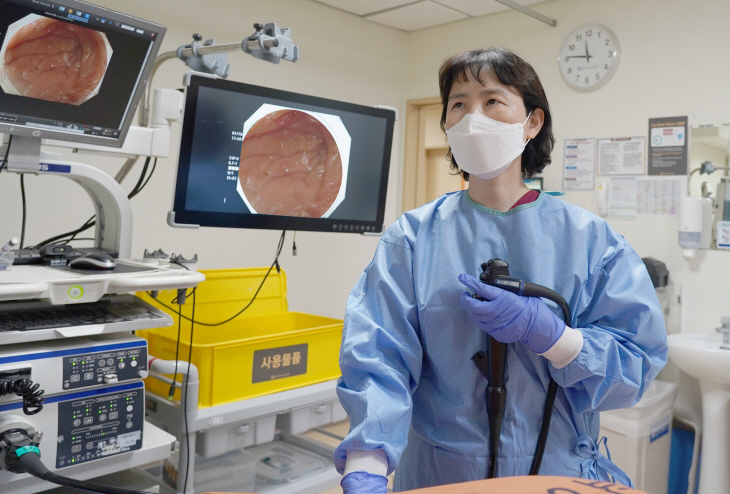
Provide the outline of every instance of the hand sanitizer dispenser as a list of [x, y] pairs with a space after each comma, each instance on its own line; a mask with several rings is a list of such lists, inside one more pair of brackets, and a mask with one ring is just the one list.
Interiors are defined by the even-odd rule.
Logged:
[[693, 258], [697, 249], [702, 248], [710, 248], [712, 239], [712, 200], [708, 198], [694, 197], [687, 196], [682, 198], [680, 203], [679, 244], [683, 249], [683, 255], [688, 258]]

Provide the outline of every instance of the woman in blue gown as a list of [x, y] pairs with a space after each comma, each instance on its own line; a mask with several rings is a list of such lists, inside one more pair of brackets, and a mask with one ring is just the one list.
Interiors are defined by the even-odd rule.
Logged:
[[[345, 474], [342, 485], [346, 494], [385, 492], [385, 475], [396, 469], [395, 491], [487, 478], [489, 428], [483, 395], [488, 382], [470, 359], [477, 351], [485, 349], [488, 335], [507, 344], [507, 401], [498, 459], [497, 477], [528, 475], [541, 425], [546, 394], [551, 377], [559, 386], [540, 474], [598, 479], [631, 482], [598, 450], [599, 412], [635, 405], [666, 361], [667, 347], [663, 318], [652, 284], [639, 255], [603, 219], [548, 194], [529, 190], [522, 180], [542, 171], [549, 164], [553, 141], [551, 112], [540, 81], [530, 65], [508, 50], [499, 48], [468, 51], [445, 60], [438, 76], [443, 104], [442, 125], [448, 136], [451, 163], [469, 182], [468, 190], [447, 194], [400, 217], [383, 235], [374, 257], [349, 296], [340, 359], [339, 399], [351, 417], [351, 431], [335, 452], [336, 467]], [[523, 297], [476, 282], [480, 264], [495, 257], [508, 262], [511, 276], [553, 289], [566, 298], [573, 319], [564, 325], [560, 309], [537, 298]], [[486, 301], [472, 299], [471, 292], [481, 295]]]

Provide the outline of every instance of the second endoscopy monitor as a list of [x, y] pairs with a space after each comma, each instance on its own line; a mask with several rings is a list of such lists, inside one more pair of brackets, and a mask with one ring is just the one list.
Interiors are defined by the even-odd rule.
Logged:
[[174, 201], [169, 223], [174, 226], [196, 225], [201, 226], [365, 233], [382, 231], [395, 112], [388, 109], [370, 107], [235, 82], [193, 75], [189, 78]]

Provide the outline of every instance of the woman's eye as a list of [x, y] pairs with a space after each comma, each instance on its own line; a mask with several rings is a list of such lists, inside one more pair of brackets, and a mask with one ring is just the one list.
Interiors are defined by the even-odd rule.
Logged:
[[459, 102], [455, 102], [452, 106], [452, 108], [459, 108], [463, 107], [463, 103]]
[[487, 106], [490, 105], [498, 103], [499, 102], [495, 99], [492, 99], [488, 100], [486, 104]]

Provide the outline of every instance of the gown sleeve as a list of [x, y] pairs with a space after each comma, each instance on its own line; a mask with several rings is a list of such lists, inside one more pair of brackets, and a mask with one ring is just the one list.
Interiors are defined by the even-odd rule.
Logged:
[[383, 450], [387, 456], [389, 473], [395, 469], [406, 446], [411, 421], [412, 397], [420, 377], [423, 353], [418, 334], [418, 316], [413, 277], [413, 249], [403, 230], [405, 222], [402, 218], [388, 230], [380, 241], [373, 260], [363, 273], [348, 299], [340, 356], [341, 377], [338, 383], [337, 392], [341, 403], [350, 416], [350, 432], [334, 453], [336, 469], [342, 473], [345, 466], [347, 450]]
[[577, 357], [564, 368], [558, 369], [550, 366], [551, 373], [556, 382], [562, 387], [576, 412], [599, 411], [631, 407], [640, 399], [647, 387], [666, 363], [668, 348], [664, 321], [654, 288], [643, 262], [622, 237], [618, 248], [608, 260], [603, 261], [589, 277], [581, 291], [576, 314], [573, 318], [574, 326], [583, 333], [583, 345]]

